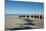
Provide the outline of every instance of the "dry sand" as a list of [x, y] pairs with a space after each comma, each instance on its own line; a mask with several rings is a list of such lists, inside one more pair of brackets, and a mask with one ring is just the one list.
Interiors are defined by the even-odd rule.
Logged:
[[30, 18], [32, 17], [28, 18], [24, 17], [26, 18], [22, 17], [18, 17], [12, 16], [6, 16], [5, 19], [5, 28], [10, 28], [21, 27], [19, 26], [25, 23], [28, 23], [23, 19], [29, 19], [33, 21], [32, 23], [36, 24], [35, 25], [31, 25], [32, 28], [43, 28], [44, 26], [44, 20], [42, 19], [39, 20], [38, 18]]
[[22, 24], [26, 22], [21, 18], [13, 16], [6, 16], [5, 19], [6, 17], [5, 22], [5, 27], [7, 28], [9, 28], [20, 27], [18, 26]]

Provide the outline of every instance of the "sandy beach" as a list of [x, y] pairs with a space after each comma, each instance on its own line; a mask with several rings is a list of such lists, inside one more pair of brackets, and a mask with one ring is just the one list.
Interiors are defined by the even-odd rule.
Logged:
[[[25, 17], [21, 17], [11, 16], [5, 16], [5, 28], [7, 29], [16, 28], [23, 28], [27, 26], [28, 27], [32, 27], [30, 28], [37, 29], [45, 27], [44, 26], [44, 20], [42, 19], [39, 20], [38, 18], [34, 18], [30, 17], [29, 18]], [[29, 22], [30, 20], [30, 24], [31, 23], [36, 25], [30, 25], [32, 24], [28, 25], [22, 25]], [[23, 27], [21, 27], [21, 26], [22, 26]]]

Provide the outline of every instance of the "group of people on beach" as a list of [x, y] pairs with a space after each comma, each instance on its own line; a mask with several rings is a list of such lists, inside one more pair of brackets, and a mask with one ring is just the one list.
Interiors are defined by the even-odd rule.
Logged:
[[[32, 15], [30, 16], [36, 18], [41, 18], [39, 19], [45, 18], [41, 15]], [[21, 16], [18, 17], [24, 17], [26, 16], [28, 19], [30, 17], [28, 14], [27, 16], [25, 15], [21, 15]]]

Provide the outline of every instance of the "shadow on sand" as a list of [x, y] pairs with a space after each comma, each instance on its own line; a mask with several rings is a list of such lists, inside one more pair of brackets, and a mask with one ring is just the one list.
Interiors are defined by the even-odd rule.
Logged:
[[32, 23], [33, 21], [29, 19], [23, 19], [28, 23], [23, 24], [26, 25], [34, 25], [36, 24]]
[[5, 29], [12, 30], [21, 30], [30, 29], [34, 29], [30, 27], [26, 27], [20, 28], [22, 27], [18, 28], [7, 28]]
[[[21, 30], [28, 29], [32, 29], [32, 27], [27, 26], [23, 26], [24, 25], [36, 25], [30, 22], [34, 22], [33, 21], [28, 19], [24, 19], [27, 23], [22, 24], [22, 26], [21, 25], [20, 26], [20, 28], [15, 28], [9, 29], [12, 30]], [[22, 27], [23, 27], [22, 29], [21, 27]]]

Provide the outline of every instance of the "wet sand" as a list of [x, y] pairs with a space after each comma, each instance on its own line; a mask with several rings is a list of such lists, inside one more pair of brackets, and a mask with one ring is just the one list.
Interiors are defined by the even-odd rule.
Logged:
[[38, 18], [33, 18], [29, 17], [31, 18], [24, 17], [20, 17], [10, 16], [6, 16], [5, 19], [5, 25], [6, 31], [9, 31], [7, 29], [17, 30], [15, 29], [18, 28], [22, 29], [23, 28], [24, 30], [25, 26], [27, 28], [28, 27], [32, 27], [30, 28], [37, 29], [45, 27], [44, 26], [44, 20], [42, 19], [39, 20]]

